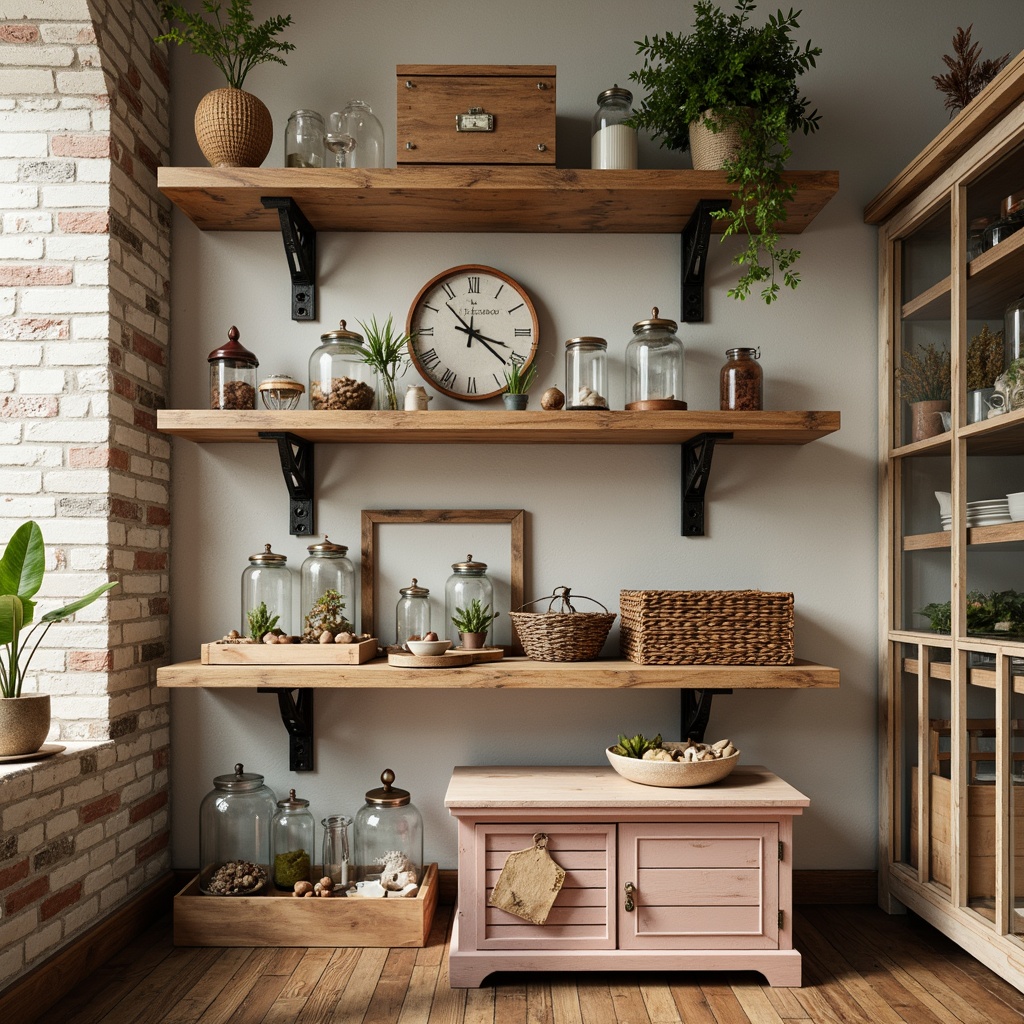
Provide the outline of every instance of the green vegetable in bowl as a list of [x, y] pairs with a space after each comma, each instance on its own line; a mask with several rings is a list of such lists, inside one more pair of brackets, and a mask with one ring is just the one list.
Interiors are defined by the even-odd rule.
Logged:
[[644, 753], [648, 750], [660, 747], [662, 743], [662, 737], [660, 733], [653, 739], [648, 739], [641, 734], [628, 738], [620, 733], [619, 738], [619, 743], [611, 747], [612, 753], [626, 757], [643, 758]]

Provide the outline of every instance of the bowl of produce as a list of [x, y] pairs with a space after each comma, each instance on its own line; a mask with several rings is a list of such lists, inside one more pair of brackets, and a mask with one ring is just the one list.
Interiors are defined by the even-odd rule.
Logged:
[[410, 653], [419, 656], [438, 656], [444, 654], [451, 646], [451, 641], [447, 639], [437, 639], [433, 640], [408, 640], [405, 645]]
[[616, 772], [630, 781], [644, 785], [675, 788], [692, 787], [715, 783], [727, 777], [739, 762], [740, 752], [729, 739], [725, 739], [709, 744], [692, 741], [662, 741], [660, 734], [651, 741], [640, 735], [629, 738], [620, 735], [618, 743], [607, 748], [606, 753], [609, 762]]

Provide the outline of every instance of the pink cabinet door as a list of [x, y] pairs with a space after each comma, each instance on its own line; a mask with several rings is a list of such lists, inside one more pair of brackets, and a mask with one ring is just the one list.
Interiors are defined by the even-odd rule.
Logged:
[[[773, 822], [689, 822], [685, 823], [623, 823], [619, 825], [619, 870], [616, 900], [618, 911], [618, 941], [620, 949], [778, 949], [779, 871], [779, 825]], [[626, 883], [633, 884], [633, 910], [626, 910]]]

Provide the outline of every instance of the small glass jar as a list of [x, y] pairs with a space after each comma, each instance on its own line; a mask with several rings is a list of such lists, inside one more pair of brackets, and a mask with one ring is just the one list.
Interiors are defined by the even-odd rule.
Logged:
[[720, 372], [720, 409], [725, 410], [750, 411], [761, 410], [763, 406], [763, 371], [757, 360], [760, 354], [759, 348], [733, 348], [726, 351], [727, 359]]
[[213, 779], [214, 789], [205, 796], [200, 807], [200, 867], [199, 886], [202, 893], [212, 895], [253, 895], [264, 891], [270, 878], [270, 846], [271, 826], [277, 807], [274, 794], [264, 783], [264, 775], [244, 772], [242, 763], [236, 763], [233, 774], [219, 776]]
[[431, 631], [430, 620], [429, 589], [418, 585], [418, 580], [413, 578], [409, 587], [400, 588], [400, 598], [396, 606], [396, 644], [402, 647], [409, 639], [418, 640], [422, 639]]
[[570, 410], [593, 409], [607, 409], [607, 341], [598, 337], [579, 337], [565, 342], [566, 376], [566, 391], [565, 408]]
[[633, 325], [634, 336], [626, 348], [626, 409], [687, 409], [686, 402], [682, 400], [684, 377], [684, 347], [675, 332], [678, 326], [675, 321], [659, 317], [659, 308], [653, 307], [651, 319], [641, 320]]
[[341, 596], [342, 605], [339, 611], [343, 612], [351, 632], [356, 617], [355, 600], [355, 570], [353, 564], [347, 557], [348, 546], [331, 543], [326, 535], [323, 542], [307, 546], [308, 556], [300, 566], [300, 612], [304, 631], [311, 628], [307, 618], [316, 603], [329, 591], [334, 591]]
[[291, 608], [292, 582], [286, 556], [274, 553], [269, 542], [262, 552], [249, 556], [249, 564], [243, 572], [241, 582], [242, 632], [245, 637], [250, 635], [250, 614], [263, 604], [270, 618], [277, 616], [276, 627], [290, 634], [292, 630], [292, 615]]
[[305, 385], [286, 374], [275, 374], [259, 382], [258, 391], [264, 407], [273, 410], [291, 410], [297, 408], [301, 397], [305, 391]]
[[397, 860], [387, 855], [398, 853], [407, 862], [417, 882], [421, 876], [423, 856], [423, 828], [421, 815], [412, 803], [410, 792], [392, 786], [396, 776], [392, 770], [386, 769], [380, 776], [383, 787], [366, 792], [366, 803], [355, 815], [355, 856], [357, 881], [381, 881], [382, 868]]
[[376, 378], [373, 369], [364, 361], [363, 336], [348, 330], [346, 320], [340, 320], [340, 329], [322, 334], [320, 346], [312, 353], [309, 362], [309, 403], [312, 410], [363, 410], [373, 408]]
[[291, 168], [321, 168], [324, 164], [325, 123], [322, 115], [315, 110], [299, 110], [292, 112], [288, 119], [285, 135], [285, 166]]
[[210, 393], [211, 409], [222, 410], [255, 410], [256, 388], [256, 370], [259, 364], [256, 356], [239, 342], [240, 335], [237, 327], [232, 326], [229, 331], [227, 344], [209, 353], [208, 358], [210, 369]]
[[351, 100], [341, 112], [333, 112], [329, 117], [326, 144], [332, 165], [349, 168], [380, 168], [385, 166], [384, 132], [381, 124], [369, 105], [360, 100]]
[[309, 801], [296, 797], [296, 791], [292, 788], [287, 799], [278, 801], [271, 828], [272, 876], [276, 889], [292, 891], [297, 881], [312, 881], [315, 832], [315, 821], [309, 809]]
[[321, 820], [323, 830], [322, 869], [323, 877], [329, 877], [338, 885], [346, 886], [353, 881], [349, 846], [348, 827], [352, 825], [353, 819], [343, 815], [333, 815]]
[[632, 92], [617, 85], [602, 92], [597, 97], [598, 108], [592, 120], [591, 168], [596, 169], [635, 169], [637, 165], [637, 131], [624, 123], [631, 115]]
[[[460, 612], [469, 610], [475, 601], [479, 602], [479, 608], [488, 613], [494, 613], [493, 600], [493, 583], [487, 575], [487, 564], [473, 560], [473, 555], [469, 554], [464, 562], [452, 564], [452, 574], [445, 583], [445, 613], [447, 636], [452, 642], [453, 647], [470, 645], [464, 642], [459, 627], [451, 620]], [[482, 646], [489, 644], [491, 631], [488, 628]]]

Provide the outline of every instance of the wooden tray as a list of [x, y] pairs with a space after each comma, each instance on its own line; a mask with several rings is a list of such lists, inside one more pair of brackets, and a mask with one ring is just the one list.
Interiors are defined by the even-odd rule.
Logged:
[[474, 664], [481, 663], [488, 663], [502, 660], [504, 656], [504, 648], [496, 646], [474, 649], [469, 649], [461, 647], [452, 648], [448, 653], [465, 654], [472, 655]]
[[456, 653], [451, 650], [443, 654], [432, 656], [420, 656], [409, 653], [389, 653], [388, 658], [388, 665], [404, 668], [439, 669], [463, 667], [473, 663], [472, 653]]
[[267, 895], [230, 897], [204, 895], [200, 893], [198, 874], [174, 897], [173, 920], [175, 946], [276, 947], [423, 947], [429, 935], [438, 896], [437, 865], [431, 863], [426, 869], [422, 884], [415, 898], [352, 899], [348, 898], [299, 899], [287, 893], [274, 892]]
[[351, 644], [248, 644], [210, 643], [201, 646], [201, 665], [356, 665], [365, 663], [376, 657], [379, 640], [372, 638], [367, 640]]

